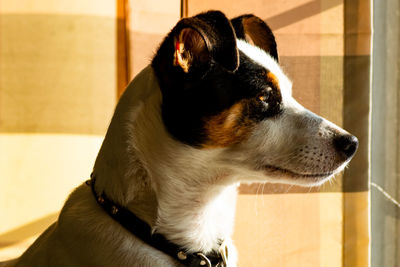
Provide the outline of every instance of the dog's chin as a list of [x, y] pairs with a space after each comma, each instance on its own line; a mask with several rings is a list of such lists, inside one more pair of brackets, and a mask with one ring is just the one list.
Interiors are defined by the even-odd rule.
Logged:
[[319, 173], [310, 173], [304, 174], [295, 172], [290, 170], [268, 165], [265, 165], [262, 170], [263, 174], [278, 183], [292, 184], [306, 187], [317, 186], [321, 185], [330, 179], [336, 174], [342, 170], [343, 168], [338, 169], [331, 172]]

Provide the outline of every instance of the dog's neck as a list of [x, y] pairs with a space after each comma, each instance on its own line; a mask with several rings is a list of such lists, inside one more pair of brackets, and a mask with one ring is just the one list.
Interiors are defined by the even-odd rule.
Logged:
[[230, 173], [225, 170], [217, 169], [213, 163], [218, 150], [202, 150], [193, 148], [176, 141], [167, 134], [160, 116], [161, 95], [155, 77], [151, 68], [146, 68], [128, 87], [118, 105], [94, 167], [94, 173], [96, 177], [96, 191], [105, 193], [112, 200], [127, 207], [139, 217], [151, 225], [154, 230], [164, 235], [171, 241], [193, 252], [198, 251], [208, 252], [217, 249], [220, 241], [230, 237], [232, 231], [236, 194], [236, 186], [229, 177]]

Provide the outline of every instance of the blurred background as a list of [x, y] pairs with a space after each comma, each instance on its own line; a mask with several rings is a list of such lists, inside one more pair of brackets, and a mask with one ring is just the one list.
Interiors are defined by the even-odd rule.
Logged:
[[[360, 146], [356, 156], [344, 173], [331, 182], [318, 188], [304, 188], [275, 184], [241, 186], [238, 201], [234, 239], [239, 252], [239, 266], [347, 266], [400, 266], [400, 212], [394, 201], [400, 197], [399, 95], [400, 79], [399, 27], [400, 21], [398, 0], [246, 0], [162, 0], [2, 0], [0, 4], [0, 261], [19, 256], [47, 226], [56, 220], [58, 213], [69, 193], [89, 177], [93, 164], [119, 97], [130, 80], [148, 64], [162, 39], [181, 17], [190, 16], [211, 9], [222, 10], [229, 18], [246, 13], [252, 13], [264, 19], [272, 28], [276, 36], [280, 61], [294, 85], [294, 96], [306, 107], [341, 126], [359, 138]], [[381, 190], [391, 195], [393, 201], [388, 200]]]

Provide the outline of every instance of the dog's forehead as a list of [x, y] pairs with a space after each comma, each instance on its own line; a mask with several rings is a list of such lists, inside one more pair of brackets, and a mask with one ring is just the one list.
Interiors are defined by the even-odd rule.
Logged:
[[254, 62], [263, 67], [268, 71], [269, 80], [273, 81], [277, 85], [276, 87], [280, 89], [283, 98], [292, 96], [292, 84], [288, 77], [284, 73], [278, 63], [268, 54], [265, 51], [242, 40], [238, 39], [237, 41], [237, 45], [240, 51], [244, 53], [248, 57], [254, 61]]

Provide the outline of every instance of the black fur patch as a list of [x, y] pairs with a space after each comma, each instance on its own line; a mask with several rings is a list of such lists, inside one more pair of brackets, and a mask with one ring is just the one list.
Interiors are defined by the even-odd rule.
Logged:
[[[184, 19], [184, 23], [179, 22], [163, 42], [152, 63], [161, 88], [163, 99], [162, 108], [162, 116], [164, 124], [171, 135], [178, 140], [189, 145], [198, 147], [211, 146], [225, 146], [234, 144], [243, 140], [246, 130], [250, 131], [251, 126], [260, 121], [281, 113], [281, 94], [276, 82], [268, 78], [268, 70], [256, 63], [237, 49], [235, 35], [228, 19], [220, 13], [208, 12], [189, 19]], [[174, 41], [179, 32], [186, 27], [196, 28], [206, 40], [213, 40], [208, 44], [211, 58], [206, 62], [194, 62], [188, 72], [184, 72], [180, 67], [173, 64], [173, 57], [175, 52]], [[220, 115], [226, 112], [240, 102], [240, 115], [236, 114], [233, 128], [225, 127], [223, 122], [224, 115]], [[215, 127], [224, 127], [217, 136], [224, 136], [227, 142], [219, 142], [210, 136], [210, 131], [220, 131]], [[244, 131], [243, 135], [237, 136], [234, 129]], [[260, 100], [260, 95], [265, 95], [264, 101]], [[238, 54], [239, 58], [231, 60]], [[210, 120], [216, 120], [212, 124]], [[245, 131], [241, 125], [245, 125]]]

